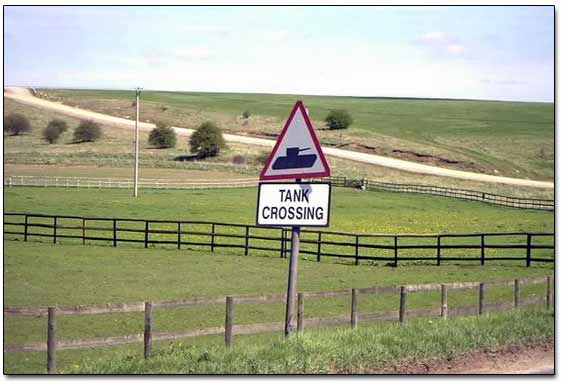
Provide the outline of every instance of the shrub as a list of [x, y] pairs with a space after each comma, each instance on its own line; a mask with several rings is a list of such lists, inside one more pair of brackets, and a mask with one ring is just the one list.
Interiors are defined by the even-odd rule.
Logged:
[[4, 131], [5, 131], [13, 135], [17, 135], [29, 132], [32, 130], [29, 120], [23, 115], [18, 113], [13, 113], [4, 117]]
[[172, 148], [176, 146], [177, 139], [176, 132], [171, 128], [162, 123], [157, 123], [157, 126], [150, 132], [148, 140], [149, 144], [155, 147], [160, 148]]
[[247, 110], [246, 110], [242, 113], [242, 117], [245, 119], [248, 119], [250, 116], [250, 112]]
[[93, 142], [101, 138], [102, 134], [101, 128], [98, 124], [93, 121], [89, 120], [83, 120], [79, 125], [74, 132], [74, 142]]
[[166, 112], [168, 109], [168, 107], [166, 106], [161, 106], [161, 108], [160, 108], [162, 112]]
[[266, 151], [262, 151], [257, 157], [256, 160], [259, 164], [264, 165], [265, 165], [266, 162], [270, 155], [270, 152]]
[[244, 156], [238, 154], [234, 156], [233, 155], [232, 162], [235, 165], [244, 165], [246, 162], [246, 160]]
[[198, 129], [190, 136], [190, 150], [200, 158], [212, 157], [218, 155], [221, 149], [225, 147], [225, 142], [221, 130], [215, 123], [208, 121], [202, 123]]
[[325, 120], [330, 130], [337, 129], [345, 129], [353, 123], [353, 119], [347, 110], [341, 109], [334, 109], [336, 110], [331, 110], [325, 119]]
[[67, 125], [65, 121], [59, 119], [55, 119], [50, 121], [43, 131], [43, 137], [51, 144], [57, 142], [61, 134], [67, 130]]

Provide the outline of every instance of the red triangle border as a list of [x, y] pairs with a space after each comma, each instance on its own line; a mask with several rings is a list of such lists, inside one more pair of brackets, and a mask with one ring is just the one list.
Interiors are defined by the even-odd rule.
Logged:
[[[269, 180], [292, 179], [303, 178], [324, 177], [328, 177], [331, 175], [330, 168], [327, 161], [310, 120], [306, 112], [303, 102], [299, 99], [294, 106], [285, 125], [276, 142], [265, 164], [265, 165], [260, 174], [260, 180]], [[305, 173], [298, 173], [278, 175], [264, 175], [269, 168], [274, 156], [282, 141], [298, 109], [301, 111], [318, 154], [325, 170], [321, 172]]]

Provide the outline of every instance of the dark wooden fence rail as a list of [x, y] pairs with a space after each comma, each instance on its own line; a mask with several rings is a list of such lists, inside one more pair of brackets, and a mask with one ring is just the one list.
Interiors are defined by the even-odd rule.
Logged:
[[[145, 359], [150, 357], [153, 341], [166, 340], [174, 340], [213, 334], [224, 334], [226, 347], [232, 347], [234, 335], [284, 331], [284, 322], [236, 325], [235, 305], [249, 303], [284, 302], [286, 297], [282, 294], [269, 295], [210, 297], [196, 297], [174, 301], [154, 302], [140, 302], [125, 304], [87, 305], [60, 307], [42, 307], [34, 308], [4, 307], [4, 317], [47, 317], [48, 338], [46, 343], [14, 344], [4, 344], [4, 352], [47, 351], [47, 372], [56, 373], [56, 350], [80, 349], [143, 342]], [[299, 332], [306, 328], [311, 328], [334, 325], [350, 325], [352, 329], [356, 328], [359, 321], [388, 320], [398, 320], [402, 325], [408, 318], [425, 317], [440, 317], [444, 320], [453, 315], [481, 314], [530, 304], [545, 303], [547, 310], [553, 305], [552, 286], [552, 277], [548, 275], [510, 280], [501, 280], [480, 282], [440, 283], [399, 286], [377, 286], [366, 288], [316, 292], [298, 292], [298, 314], [293, 326]], [[131, 312], [144, 312], [144, 333], [140, 334], [112, 337], [64, 340], [57, 337], [56, 324], [57, 315], [85, 315]], [[214, 304], [225, 304], [225, 326], [169, 332], [153, 332], [153, 309]], [[351, 310], [349, 315], [305, 319], [304, 299], [334, 298], [333, 297], [351, 297]], [[360, 297], [372, 294], [394, 294], [399, 293], [399, 301], [398, 310], [381, 312], [360, 313], [358, 308]], [[441, 291], [440, 306], [432, 309], [415, 309], [407, 310], [407, 294], [424, 291]], [[461, 290], [478, 288], [478, 305], [448, 307], [447, 290]], [[514, 301], [493, 303], [485, 304], [485, 288], [494, 286], [514, 286]], [[539, 284], [546, 283], [545, 296], [529, 296], [525, 298], [520, 298], [520, 287], [525, 284]]]
[[[290, 229], [259, 227], [251, 225], [198, 221], [146, 220], [141, 219], [109, 218], [17, 213], [4, 213], [4, 235], [16, 239], [45, 238], [57, 244], [63, 240], [76, 240], [81, 244], [102, 242], [115, 247], [120, 243], [136, 243], [146, 247], [160, 245], [180, 249], [187, 246], [213, 250], [218, 248], [241, 249], [244, 255], [249, 256], [250, 252], [275, 254], [285, 258], [290, 250]], [[450, 234], [358, 234], [332, 231], [302, 230], [300, 254], [314, 256], [319, 263], [323, 257], [350, 259], [357, 265], [362, 261], [383, 261], [395, 266], [400, 262], [410, 261], [429, 262], [438, 265], [448, 261], [465, 262], [479, 262], [482, 266], [488, 261], [522, 261], [528, 267], [534, 262], [554, 262], [554, 233], [524, 232]]]
[[330, 177], [323, 180], [328, 181], [335, 186], [356, 188], [360, 188], [366, 190], [374, 190], [394, 192], [413, 193], [433, 195], [476, 201], [484, 202], [496, 205], [510, 207], [526, 209], [547, 210], [554, 210], [554, 200], [544, 199], [526, 198], [507, 196], [473, 190], [452, 188], [428, 185], [412, 184], [402, 184], [378, 181], [366, 179], [350, 179], [346, 177]]

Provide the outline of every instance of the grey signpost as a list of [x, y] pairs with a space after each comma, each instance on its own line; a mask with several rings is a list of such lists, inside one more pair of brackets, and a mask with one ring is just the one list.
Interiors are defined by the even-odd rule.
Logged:
[[[286, 311], [284, 331], [286, 337], [291, 335], [294, 309], [297, 293], [297, 273], [301, 226], [328, 226], [328, 218], [330, 207], [330, 184], [312, 184], [302, 183], [302, 178], [326, 177], [330, 176], [330, 169], [308, 116], [308, 112], [301, 101], [298, 101], [293, 108], [287, 121], [260, 175], [260, 180], [296, 179], [296, 184], [279, 184], [277, 191], [274, 184], [264, 183], [259, 184], [257, 215], [257, 226], [292, 226], [291, 249], [289, 261], [288, 282], [286, 302]], [[285, 189], [292, 189], [291, 194], [302, 197], [284, 199]], [[311, 211], [322, 212], [321, 214], [310, 214]], [[309, 213], [305, 219], [305, 211]], [[275, 218], [274, 211], [278, 214]]]

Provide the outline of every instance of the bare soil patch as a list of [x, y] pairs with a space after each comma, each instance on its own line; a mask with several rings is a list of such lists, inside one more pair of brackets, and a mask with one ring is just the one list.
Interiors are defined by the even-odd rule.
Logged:
[[460, 355], [451, 360], [407, 361], [392, 368], [369, 372], [376, 374], [489, 374], [539, 374], [550, 373], [554, 368], [554, 339], [547, 342], [516, 346], [510, 346], [495, 350], [481, 350]]

